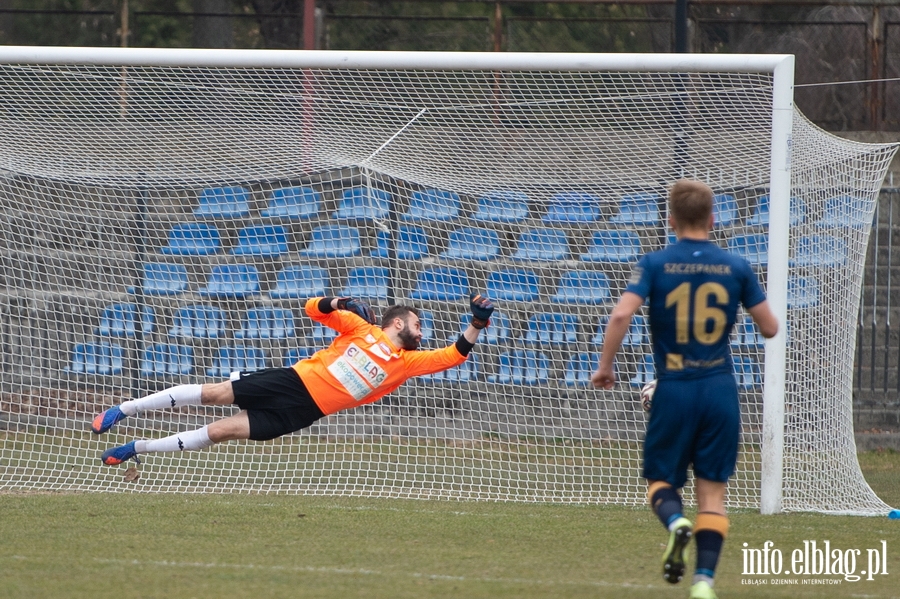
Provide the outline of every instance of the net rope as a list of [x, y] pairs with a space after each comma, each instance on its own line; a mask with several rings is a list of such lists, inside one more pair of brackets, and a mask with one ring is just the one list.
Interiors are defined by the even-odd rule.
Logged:
[[[856, 461], [852, 422], [852, 361], [863, 263], [878, 190], [896, 146], [852, 143], [821, 132], [797, 112], [793, 121], [791, 256], [766, 255], [772, 78], [766, 74], [275, 69], [12, 64], [0, 66], [0, 228], [2, 339], [0, 394], [0, 488], [140, 492], [242, 492], [643, 504], [646, 490], [640, 475], [640, 442], [646, 422], [636, 392], [653, 377], [646, 332], [637, 321], [618, 360], [620, 383], [613, 392], [595, 391], [586, 384], [602, 340], [604, 321], [639, 255], [667, 244], [665, 186], [681, 176], [702, 179], [717, 192], [716, 242], [747, 255], [765, 281], [767, 260], [789, 261], [788, 352], [785, 401], [784, 509], [869, 514], [888, 510], [866, 484]], [[143, 413], [98, 439], [87, 430], [94, 414], [116, 403], [179, 383], [220, 381], [229, 371], [287, 365], [331, 340], [301, 310], [306, 297], [319, 294], [363, 296], [379, 311], [394, 302], [423, 308], [427, 349], [455, 340], [466, 316], [468, 288], [495, 296], [499, 312], [464, 367], [411, 381], [380, 402], [328, 417], [303, 432], [265, 443], [227, 443], [202, 452], [147, 455], [138, 481], [124, 481], [121, 470], [100, 465], [100, 451], [131, 439], [164, 436], [234, 412], [227, 408], [200, 408]], [[729, 487], [730, 506], [758, 507], [764, 347], [740, 315], [732, 346], [741, 391], [743, 434], [739, 468]], [[214, 294], [216, 277], [237, 265], [249, 290]], [[428, 294], [434, 276], [447, 287]]]

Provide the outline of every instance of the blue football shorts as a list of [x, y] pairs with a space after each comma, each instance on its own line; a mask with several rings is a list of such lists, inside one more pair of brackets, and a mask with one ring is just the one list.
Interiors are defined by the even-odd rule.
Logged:
[[732, 373], [722, 373], [694, 379], [680, 380], [664, 379], [659, 381], [654, 396], [644, 443], [643, 476], [649, 480], [665, 481], [677, 488], [683, 487], [687, 479], [687, 468], [692, 465], [695, 477], [717, 482], [726, 482], [735, 471], [740, 433], [740, 411], [737, 386]]

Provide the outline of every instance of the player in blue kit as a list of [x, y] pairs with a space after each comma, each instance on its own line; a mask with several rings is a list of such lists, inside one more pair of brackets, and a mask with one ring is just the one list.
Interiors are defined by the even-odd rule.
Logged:
[[[614, 360], [634, 315], [647, 300], [649, 307], [648, 317], [657, 381], [644, 442], [643, 476], [647, 479], [649, 504], [670, 534], [663, 558], [663, 576], [670, 583], [679, 583], [685, 572], [684, 549], [693, 537], [697, 545], [697, 561], [690, 597], [694, 599], [716, 599], [712, 584], [721, 549], [729, 527], [725, 506], [726, 485], [736, 466], [740, 427], [740, 413], [729, 340], [740, 303], [749, 313], [765, 338], [774, 337], [779, 325], [748, 261], [724, 251], [708, 239], [713, 225], [713, 191], [702, 182], [679, 179], [669, 192], [669, 225], [675, 230], [677, 242], [663, 249], [643, 256], [635, 267], [626, 288], [610, 316], [598, 368], [590, 379], [596, 388], [611, 389], [616, 381]], [[698, 509], [695, 526], [684, 516], [680, 489], [685, 485], [689, 465], [694, 469]]]

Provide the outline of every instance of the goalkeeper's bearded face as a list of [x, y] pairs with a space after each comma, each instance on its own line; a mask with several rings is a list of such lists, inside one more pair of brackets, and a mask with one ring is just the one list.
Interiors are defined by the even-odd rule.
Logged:
[[[414, 317], [410, 317], [403, 321], [404, 325], [402, 329], [397, 334], [402, 344], [402, 349], [411, 351], [418, 349], [422, 336], [421, 330], [413, 331], [413, 325], [410, 321], [414, 319]], [[414, 328], [418, 329], [418, 322], [416, 322], [416, 327]]]

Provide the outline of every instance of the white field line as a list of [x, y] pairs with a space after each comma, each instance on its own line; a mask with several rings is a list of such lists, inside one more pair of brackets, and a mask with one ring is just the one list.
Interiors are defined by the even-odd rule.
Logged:
[[138, 560], [94, 558], [99, 563], [116, 565], [173, 568], [256, 570], [263, 571], [354, 575], [375, 576], [404, 576], [412, 578], [461, 582], [497, 583], [536, 586], [588, 586], [604, 588], [614, 588], [655, 589], [664, 588], [659, 585], [641, 585], [600, 581], [576, 581], [491, 577], [475, 577], [413, 572], [389, 572], [369, 569], [320, 566], [271, 566], [265, 565], [191, 562], [180, 562], [164, 560], [145, 561]]

